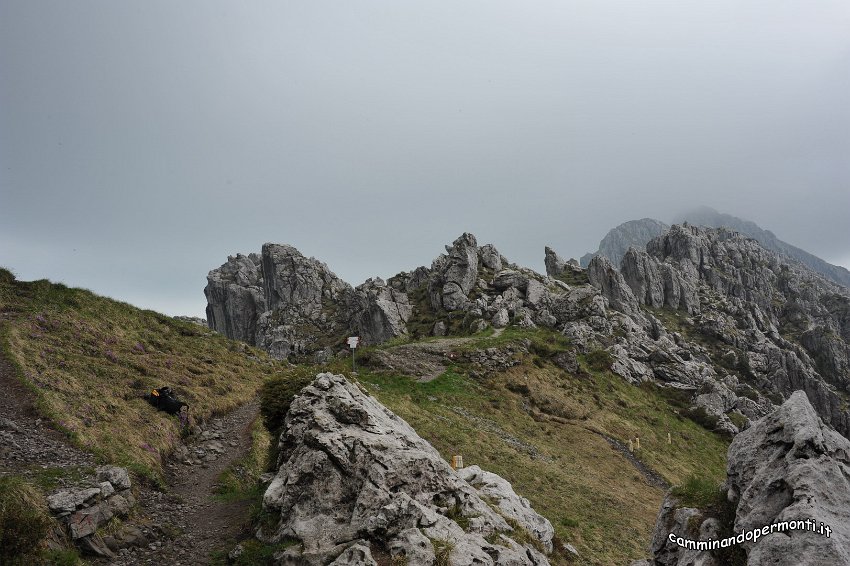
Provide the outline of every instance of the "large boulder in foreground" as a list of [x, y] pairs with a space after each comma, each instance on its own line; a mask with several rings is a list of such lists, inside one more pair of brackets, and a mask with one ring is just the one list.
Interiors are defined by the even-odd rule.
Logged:
[[[773, 532], [761, 533], [755, 542], [746, 540], [736, 544], [746, 552], [748, 566], [826, 566], [850, 564], [850, 441], [822, 422], [803, 391], [796, 391], [783, 405], [736, 436], [728, 451], [727, 479], [728, 499], [735, 509], [731, 536], [792, 521], [813, 522], [815, 526], [793, 529], [775, 527]], [[670, 533], [692, 540], [722, 540], [726, 535], [720, 535], [723, 525], [699, 509], [682, 507], [668, 495], [661, 509], [651, 547], [654, 563], [669, 566], [702, 565], [723, 565], [723, 558], [717, 553], [684, 548], [668, 539]], [[829, 536], [819, 530], [822, 525], [830, 528]]]
[[[504, 479], [477, 469], [458, 474], [404, 421], [344, 377], [323, 372], [293, 399], [279, 442], [280, 450], [279, 471], [264, 495], [264, 509], [280, 517], [276, 527], [259, 531], [258, 536], [270, 542], [292, 539], [302, 542], [302, 549], [291, 549], [280, 559], [310, 564], [349, 563], [349, 555], [363, 556], [356, 563], [371, 564], [368, 551], [406, 557], [409, 564], [432, 564], [438, 554], [447, 554], [451, 565], [549, 565], [544, 553], [552, 550], [553, 526], [529, 506], [527, 501], [516, 495]], [[531, 539], [534, 543], [519, 543]]]
[[831, 527], [833, 533], [828, 537], [816, 532], [798, 530], [769, 534], [754, 543], [744, 543], [749, 564], [794, 565], [827, 565], [850, 564], [850, 441], [823, 423], [802, 391], [796, 391], [780, 408], [737, 436], [730, 447], [728, 469], [729, 499], [738, 503], [734, 524], [736, 533], [777, 522], [810, 519]]

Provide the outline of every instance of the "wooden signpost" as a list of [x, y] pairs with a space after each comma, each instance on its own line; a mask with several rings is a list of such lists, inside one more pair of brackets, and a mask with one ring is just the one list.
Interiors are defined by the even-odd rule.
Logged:
[[352, 353], [352, 371], [356, 373], [355, 351], [360, 342], [360, 337], [357, 336], [347, 337], [347, 343]]

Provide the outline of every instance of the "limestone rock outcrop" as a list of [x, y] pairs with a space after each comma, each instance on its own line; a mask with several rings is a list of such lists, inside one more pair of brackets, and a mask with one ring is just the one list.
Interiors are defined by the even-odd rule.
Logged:
[[819, 418], [804, 392], [798, 390], [780, 408], [737, 436], [729, 449], [728, 477], [729, 499], [736, 504], [735, 531], [749, 530], [776, 522], [809, 519], [831, 527], [833, 533], [828, 537], [816, 532], [801, 530], [769, 534], [755, 543], [744, 543], [751, 564], [799, 565], [812, 564], [850, 564], [850, 441], [828, 426]]
[[231, 338], [242, 340], [267, 350], [274, 358], [285, 359], [291, 355], [305, 354], [339, 342], [351, 332], [357, 332], [368, 343], [378, 343], [407, 332], [406, 323], [412, 311], [405, 290], [392, 288], [378, 278], [370, 280], [355, 289], [338, 277], [322, 262], [302, 255], [296, 248], [286, 245], [264, 244], [261, 254], [239, 255], [230, 258], [221, 267], [210, 272], [205, 292], [208, 301], [207, 316], [209, 326]]
[[310, 355], [321, 362], [343, 347], [346, 335], [360, 335], [366, 344], [376, 344], [398, 336], [438, 336], [476, 333], [491, 327], [553, 328], [569, 337], [577, 350], [586, 353], [603, 349], [612, 357], [611, 370], [631, 383], [650, 381], [691, 392], [691, 409], [706, 414], [705, 422], [719, 431], [734, 435], [796, 390], [803, 389], [823, 420], [844, 434], [850, 436], [850, 414], [843, 397], [850, 388], [850, 292], [793, 261], [763, 248], [758, 242], [727, 229], [709, 229], [686, 225], [667, 227], [657, 224], [643, 226], [645, 232], [662, 231], [642, 249], [625, 248], [619, 270], [603, 254], [593, 259], [585, 271], [546, 247], [547, 276], [509, 262], [492, 244], [479, 246], [473, 234], [461, 234], [431, 265], [393, 276], [386, 282], [376, 277], [354, 289], [332, 273], [324, 263], [305, 257], [290, 246], [266, 244], [260, 254], [233, 257], [207, 277], [208, 319], [211, 328], [266, 349], [276, 358]]
[[[341, 375], [320, 374], [293, 399], [279, 441], [279, 470], [264, 495], [264, 508], [280, 518], [276, 526], [257, 533], [262, 540], [277, 541], [286, 537], [301, 541], [304, 550], [290, 550], [290, 559], [312, 564], [349, 564], [352, 556], [367, 563], [370, 546], [408, 559], [408, 563], [432, 564], [438, 546], [450, 547], [449, 564], [544, 565], [549, 563], [543, 551], [551, 551], [553, 530], [548, 521], [535, 512], [502, 478], [475, 468], [457, 473], [405, 422]], [[521, 543], [506, 518], [517, 522], [537, 544]], [[489, 504], [485, 497], [493, 497], [496, 505]]]
[[548, 246], [545, 246], [544, 251], [544, 263], [547, 276], [556, 278], [562, 275], [567, 268], [567, 262], [552, 249]]
[[[728, 451], [726, 497], [734, 509], [734, 525], [726, 525], [725, 535], [719, 520], [703, 510], [679, 506], [675, 498], [668, 496], [661, 508], [651, 548], [655, 563], [667, 566], [704, 565], [720, 565], [724, 563], [716, 551], [699, 551], [683, 548], [668, 540], [669, 532], [687, 539], [700, 540], [718, 539], [790, 521], [811, 521], [801, 528], [762, 532], [756, 541], [744, 539], [738, 544], [746, 554], [748, 565], [793, 566], [850, 564], [850, 442], [819, 418], [804, 392], [796, 391], [777, 409], [735, 437]], [[820, 528], [829, 525], [829, 532]]]
[[114, 557], [113, 552], [104, 545], [97, 533], [98, 529], [106, 525], [113, 517], [126, 518], [136, 501], [131, 489], [131, 480], [127, 468], [107, 465], [96, 468], [97, 483], [91, 482], [89, 487], [84, 486], [60, 489], [47, 497], [48, 508], [66, 529], [72, 541], [87, 553], [105, 557]]
[[356, 288], [354, 299], [355, 303], [354, 314], [351, 326], [356, 334], [369, 344], [377, 344], [407, 333], [406, 325], [413, 312], [413, 308], [409, 301], [407, 294], [402, 291], [392, 288], [379, 278], [368, 280]]
[[581, 267], [587, 267], [593, 258], [600, 255], [608, 258], [613, 266], [620, 266], [623, 257], [630, 247], [634, 247], [638, 249], [644, 249], [647, 242], [658, 236], [670, 227], [666, 224], [650, 218], [628, 221], [610, 230], [601, 241], [597, 252], [586, 254], [580, 258]]
[[[451, 246], [446, 246], [447, 255], [440, 255], [432, 264], [429, 291], [432, 307], [436, 310], [442, 309], [449, 312], [459, 310], [469, 302], [468, 295], [476, 283], [478, 271], [478, 252], [477, 241], [473, 235], [465, 233], [454, 241]], [[492, 254], [486, 255], [489, 259]]]
[[709, 207], [702, 206], [679, 217], [675, 223], [687, 222], [691, 224], [712, 228], [728, 228], [758, 241], [765, 249], [775, 252], [793, 260], [797, 260], [808, 268], [820, 274], [829, 280], [850, 288], [850, 271], [843, 267], [831, 264], [808, 252], [781, 240], [773, 233], [760, 227], [752, 221], [745, 220], [728, 214], [721, 213]]

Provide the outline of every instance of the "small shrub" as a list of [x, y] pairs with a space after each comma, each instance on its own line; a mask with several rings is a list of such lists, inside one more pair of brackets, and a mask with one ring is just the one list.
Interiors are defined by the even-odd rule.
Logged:
[[689, 409], [684, 412], [684, 416], [689, 418], [698, 424], [709, 430], [715, 430], [719, 419], [717, 416], [710, 414], [702, 407], [695, 407]]
[[614, 360], [607, 351], [599, 349], [600, 350], [595, 350], [587, 354], [585, 358], [587, 365], [593, 370], [599, 372], [609, 371]]
[[33, 487], [20, 478], [12, 476], [0, 477], [0, 565], [31, 564], [48, 532], [52, 522], [46, 508], [42, 497]]
[[260, 390], [261, 413], [264, 425], [274, 437], [279, 433], [293, 398], [296, 394], [314, 379], [315, 375], [301, 368], [297, 368], [280, 375], [275, 376], [265, 382]]
[[283, 551], [290, 547], [297, 545], [298, 541], [286, 539], [280, 543], [274, 544], [266, 544], [254, 539], [247, 539], [240, 542], [243, 552], [232, 561], [228, 560], [227, 563], [236, 566], [262, 566], [275, 564], [274, 555]]

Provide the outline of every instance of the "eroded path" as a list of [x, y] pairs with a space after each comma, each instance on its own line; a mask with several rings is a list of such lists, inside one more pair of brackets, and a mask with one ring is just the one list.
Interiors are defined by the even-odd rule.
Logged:
[[251, 447], [251, 425], [258, 414], [259, 402], [253, 401], [226, 415], [209, 420], [197, 441], [189, 445], [189, 454], [182, 461], [169, 463], [167, 476], [168, 490], [164, 494], [147, 488], [142, 492], [135, 516], [131, 521], [137, 525], [144, 536], [144, 543], [135, 548], [121, 550], [121, 555], [110, 563], [123, 566], [146, 564], [194, 565], [210, 564], [210, 555], [217, 551], [227, 553], [235, 543], [250, 527], [247, 501], [225, 502], [214, 497], [218, 478], [230, 465], [246, 456]]

